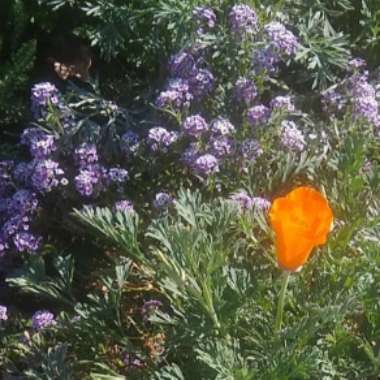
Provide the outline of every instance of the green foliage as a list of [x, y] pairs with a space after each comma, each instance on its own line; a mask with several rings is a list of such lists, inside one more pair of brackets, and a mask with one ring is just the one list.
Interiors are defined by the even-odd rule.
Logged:
[[23, 1], [17, 0], [4, 5], [2, 18], [4, 19], [3, 33], [0, 33], [0, 55], [1, 59], [0, 70], [0, 130], [5, 126], [19, 123], [25, 116], [25, 112], [28, 106], [26, 94], [28, 90], [27, 85], [29, 81], [29, 75], [34, 63], [36, 52], [36, 40], [31, 40], [23, 41], [22, 37], [28, 22], [28, 15], [25, 9]]

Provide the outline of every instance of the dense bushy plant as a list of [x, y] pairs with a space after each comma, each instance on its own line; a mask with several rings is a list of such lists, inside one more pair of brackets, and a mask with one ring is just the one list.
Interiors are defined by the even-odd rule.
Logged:
[[[31, 109], [33, 120], [20, 136], [19, 157], [0, 162], [0, 255], [7, 293], [28, 301], [28, 309], [9, 298], [0, 301], [0, 367], [5, 378], [58, 379], [256, 379], [375, 379], [380, 373], [379, 233], [380, 181], [378, 82], [376, 71], [368, 71], [365, 59], [351, 59], [346, 39], [332, 28], [326, 31], [326, 24], [350, 11], [350, 1], [338, 1], [331, 10], [322, 0], [307, 20], [294, 22], [295, 16], [308, 13], [302, 4], [287, 12], [275, 2], [255, 7], [230, 1], [206, 3], [169, 1], [140, 3], [53, 1], [39, 2], [58, 11], [77, 7], [99, 21], [89, 35], [109, 58], [135, 43], [158, 42], [132, 54], [133, 59], [152, 57], [167, 43], [167, 54], [178, 43], [182, 46], [172, 54], [154, 91], [142, 101], [143, 111], [130, 110], [104, 99], [94, 83], [84, 89], [70, 82], [63, 93], [49, 81], [36, 84], [31, 88]], [[267, 218], [272, 201], [300, 184], [315, 187], [328, 199], [334, 214], [334, 225], [327, 244], [317, 250], [300, 272], [292, 274], [281, 329], [275, 316], [282, 277], [274, 256], [273, 234]], [[136, 41], [126, 41], [123, 33], [111, 46], [97, 28], [120, 28], [125, 18], [135, 17]], [[154, 40], [150, 33], [140, 39], [150, 15], [157, 21], [158, 38]], [[168, 28], [174, 32], [165, 34], [161, 28]]]

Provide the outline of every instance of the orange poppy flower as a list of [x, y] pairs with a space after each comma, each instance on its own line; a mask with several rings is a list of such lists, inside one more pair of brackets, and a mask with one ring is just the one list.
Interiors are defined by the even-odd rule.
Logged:
[[315, 189], [308, 187], [298, 187], [283, 197], [275, 199], [272, 205], [269, 213], [270, 221], [276, 236], [276, 245], [277, 259], [280, 267], [290, 271], [295, 271], [301, 267], [307, 260], [313, 248], [317, 246], [325, 243], [333, 221], [333, 214], [327, 200]]

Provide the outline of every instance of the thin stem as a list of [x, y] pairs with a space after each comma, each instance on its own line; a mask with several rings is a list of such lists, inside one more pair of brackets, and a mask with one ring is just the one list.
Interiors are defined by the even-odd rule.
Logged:
[[277, 306], [277, 311], [275, 325], [274, 330], [277, 334], [281, 329], [282, 321], [283, 317], [283, 313], [285, 301], [285, 297], [287, 288], [289, 281], [290, 276], [290, 272], [286, 271], [284, 271], [282, 282], [281, 290], [280, 291], [279, 298]]

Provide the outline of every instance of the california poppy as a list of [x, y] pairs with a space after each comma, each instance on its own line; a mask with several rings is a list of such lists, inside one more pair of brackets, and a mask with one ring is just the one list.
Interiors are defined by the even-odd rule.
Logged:
[[277, 259], [280, 267], [289, 271], [295, 271], [301, 267], [307, 260], [313, 248], [317, 246], [325, 243], [333, 221], [333, 214], [327, 200], [316, 190], [312, 188], [303, 186], [295, 189], [283, 197], [275, 199], [272, 205], [269, 213], [270, 221], [276, 236], [276, 245]]

